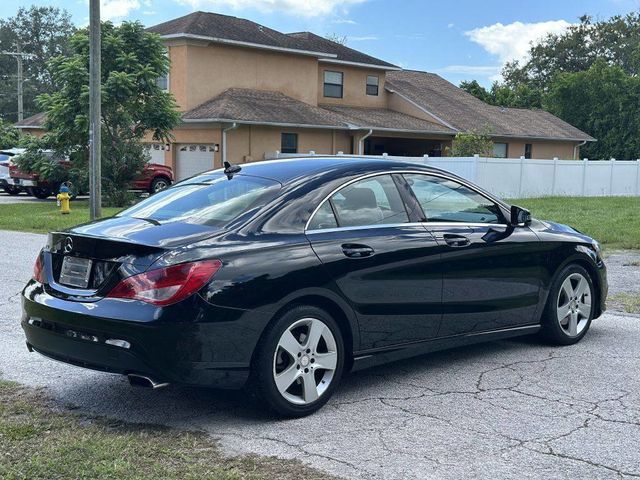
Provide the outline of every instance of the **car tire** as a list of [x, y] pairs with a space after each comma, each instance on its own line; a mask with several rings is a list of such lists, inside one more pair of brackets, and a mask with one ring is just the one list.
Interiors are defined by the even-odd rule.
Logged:
[[5, 185], [4, 190], [8, 195], [15, 196], [19, 195], [19, 194], [21, 190], [19, 187], [13, 186], [6, 186]]
[[157, 193], [167, 188], [171, 185], [171, 182], [165, 177], [157, 177], [152, 180], [149, 190], [149, 193], [152, 194]]
[[589, 273], [582, 267], [576, 264], [572, 264], [563, 268], [553, 281], [541, 320], [542, 329], [541, 333], [544, 339], [555, 345], [571, 345], [577, 343], [586, 335], [594, 315], [596, 296], [593, 281]]
[[46, 188], [33, 187], [29, 189], [30, 196], [31, 195], [39, 199], [46, 199], [52, 195], [52, 192], [47, 188]]
[[[342, 333], [337, 323], [326, 311], [313, 306], [295, 306], [278, 317], [267, 327], [256, 348], [253, 358], [250, 385], [251, 389], [262, 405], [266, 406], [279, 415], [285, 417], [300, 417], [308, 415], [320, 409], [329, 399], [337, 387], [342, 376], [345, 362], [345, 348]], [[291, 380], [288, 388], [285, 386]]]

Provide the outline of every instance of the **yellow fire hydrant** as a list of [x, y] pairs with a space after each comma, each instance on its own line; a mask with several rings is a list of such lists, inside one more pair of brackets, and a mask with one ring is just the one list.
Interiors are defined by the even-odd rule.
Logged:
[[56, 195], [57, 200], [57, 204], [60, 208], [61, 214], [70, 214], [70, 202], [69, 187], [66, 185], [62, 185], [60, 189], [60, 193]]

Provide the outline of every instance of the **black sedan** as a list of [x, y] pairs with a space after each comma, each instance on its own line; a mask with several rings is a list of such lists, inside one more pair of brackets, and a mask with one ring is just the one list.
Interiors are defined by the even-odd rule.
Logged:
[[537, 333], [559, 345], [578, 343], [604, 309], [607, 290], [606, 272], [598, 242], [569, 227], [532, 219], [526, 210], [510, 205], [451, 173], [417, 164], [343, 157], [309, 158], [233, 166], [195, 176], [141, 202], [115, 216], [51, 234], [35, 264], [34, 275], [23, 290], [23, 325], [29, 349], [70, 364], [129, 376], [131, 383], [155, 387], [171, 383], [226, 388], [247, 387], [275, 411], [288, 417], [312, 413], [326, 403], [346, 372], [454, 346]]

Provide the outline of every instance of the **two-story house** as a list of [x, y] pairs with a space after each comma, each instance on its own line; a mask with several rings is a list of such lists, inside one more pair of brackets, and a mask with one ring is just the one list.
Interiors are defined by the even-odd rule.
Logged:
[[[182, 124], [173, 131], [174, 141], [170, 145], [148, 144], [153, 161], [172, 165], [179, 179], [221, 165], [225, 159], [233, 163], [256, 161], [271, 157], [274, 152], [333, 154], [339, 153], [442, 156], [457, 132], [488, 129], [493, 137], [496, 156], [540, 158], [578, 158], [580, 145], [593, 138], [545, 111], [494, 107], [488, 105], [434, 74], [407, 70], [308, 32], [284, 34], [245, 19], [205, 12], [194, 13], [148, 28], [162, 37], [170, 60], [170, 73], [159, 83], [173, 94], [182, 113]], [[33, 122], [26, 118], [22, 128], [33, 131]]]

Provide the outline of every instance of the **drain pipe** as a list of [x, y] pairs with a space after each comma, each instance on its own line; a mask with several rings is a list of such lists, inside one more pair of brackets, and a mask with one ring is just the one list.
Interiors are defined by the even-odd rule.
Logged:
[[373, 130], [371, 129], [369, 129], [368, 133], [363, 136], [363, 137], [359, 139], [358, 146], [358, 155], [363, 155], [363, 151], [364, 141], [365, 140], [370, 136], [372, 135]]
[[222, 166], [224, 169], [224, 164], [227, 160], [227, 131], [229, 131], [237, 128], [237, 123], [235, 122], [230, 126], [222, 129]]
[[573, 159], [575, 160], [579, 159], [577, 157], [577, 150], [582, 146], [586, 144], [588, 142], [585, 140], [583, 141], [575, 146], [574, 145]]

